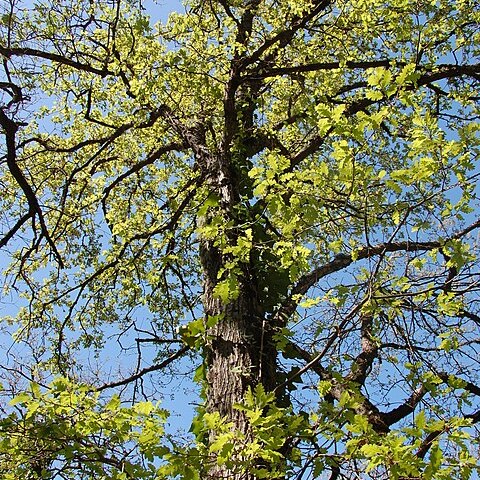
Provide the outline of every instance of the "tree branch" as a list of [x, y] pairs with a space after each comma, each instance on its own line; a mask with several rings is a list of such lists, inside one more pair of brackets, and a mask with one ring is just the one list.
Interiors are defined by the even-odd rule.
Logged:
[[[339, 401], [343, 393], [349, 390], [349, 385], [352, 385], [347, 380], [340, 382], [334, 378], [332, 374], [320, 364], [320, 360], [327, 352], [329, 345], [326, 346], [319, 355], [313, 356], [297, 345], [290, 341], [289, 345], [299, 356], [308, 362], [308, 363], [293, 375], [283, 384], [274, 389], [277, 391], [292, 381], [306, 371], [311, 370], [318, 374], [321, 379], [331, 381], [332, 387], [325, 397], [327, 401], [332, 402], [335, 400]], [[355, 412], [366, 417], [374, 430], [380, 434], [388, 432], [388, 426], [384, 421], [382, 414], [379, 410], [367, 397], [357, 390], [355, 392], [361, 399], [358, 406], [355, 408]]]
[[[41, 232], [46, 239], [60, 267], [63, 268], [64, 264], [60, 254], [55, 244], [48, 231], [42, 211], [35, 193], [18, 166], [16, 160], [16, 150], [15, 139], [18, 128], [18, 124], [7, 116], [4, 111], [0, 107], [0, 126], [3, 128], [6, 139], [7, 153], [6, 160], [9, 171], [23, 192], [27, 200], [29, 207], [29, 217], [34, 218], [34, 215], [38, 216], [41, 228]], [[18, 221], [15, 227], [20, 228]], [[12, 236], [15, 232], [10, 231], [7, 237], [11, 232]]]
[[264, 42], [258, 49], [249, 56], [245, 57], [239, 64], [240, 69], [243, 69], [259, 60], [265, 52], [275, 45], [278, 45], [279, 49], [280, 49], [287, 45], [299, 30], [303, 28], [314, 18], [327, 8], [331, 4], [331, 0], [316, 0], [314, 3], [314, 8], [301, 17], [298, 16], [293, 19], [290, 26], [283, 30]]
[[52, 61], [53, 62], [71, 67], [77, 70], [93, 73], [104, 77], [108, 75], [114, 75], [114, 72], [105, 68], [99, 69], [88, 64], [73, 60], [62, 55], [31, 48], [11, 47], [7, 47], [0, 44], [0, 54], [8, 58], [15, 56], [27, 56], [40, 58]]
[[361, 342], [362, 350], [358, 356], [352, 361], [351, 370], [349, 374], [345, 378], [347, 382], [354, 382], [360, 385], [363, 385], [375, 359], [378, 356], [379, 346], [372, 337], [372, 331], [373, 315], [361, 315]]
[[184, 146], [179, 143], [172, 143], [161, 147], [157, 149], [150, 155], [142, 161], [138, 162], [132, 167], [128, 170], [119, 176], [107, 186], [105, 188], [103, 192], [102, 205], [105, 208], [105, 202], [112, 189], [114, 188], [124, 180], [133, 174], [139, 171], [146, 166], [151, 164], [158, 159], [163, 155], [171, 151], [179, 150]]
[[303, 295], [321, 279], [331, 274], [346, 268], [356, 261], [363, 260], [388, 253], [401, 252], [409, 252], [430, 251], [436, 248], [440, 248], [450, 240], [457, 240], [462, 238], [472, 231], [480, 227], [480, 219], [455, 234], [449, 239], [425, 242], [413, 242], [407, 241], [383, 243], [373, 246], [364, 247], [357, 250], [354, 257], [350, 254], [341, 253], [337, 255], [329, 262], [316, 268], [301, 278], [293, 288], [289, 297], [278, 310], [274, 316], [275, 320], [279, 321], [283, 318], [288, 318], [296, 309], [298, 302], [291, 299], [299, 295]]
[[171, 364], [174, 361], [190, 350], [190, 346], [186, 345], [179, 350], [160, 363], [149, 367], [144, 368], [135, 374], [129, 377], [119, 381], [106, 384], [96, 388], [94, 390], [100, 392], [107, 389], [126, 385], [141, 378], [145, 375], [152, 372], [160, 370]]
[[391, 59], [383, 59], [385, 60], [367, 61], [362, 61], [356, 62], [352, 61], [348, 61], [344, 63], [337, 62], [317, 62], [313, 63], [288, 67], [277, 67], [265, 70], [261, 70], [257, 73], [248, 74], [241, 77], [241, 83], [248, 81], [293, 74], [327, 70], [336, 70], [341, 68], [352, 69], [363, 69], [382, 67], [391, 68]]
[[9, 241], [23, 225], [28, 219], [32, 218], [32, 212], [29, 211], [29, 212], [25, 214], [19, 219], [17, 221], [13, 227], [8, 231], [0, 241], [0, 248], [6, 246]]
[[427, 393], [427, 389], [422, 385], [415, 389], [414, 391], [408, 399], [401, 405], [397, 407], [389, 412], [382, 413], [382, 417], [385, 423], [390, 426], [398, 422], [413, 412], [418, 404]]

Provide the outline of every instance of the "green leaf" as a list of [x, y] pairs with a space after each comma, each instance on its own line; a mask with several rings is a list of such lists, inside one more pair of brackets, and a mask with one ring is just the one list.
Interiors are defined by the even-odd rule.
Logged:
[[13, 406], [21, 404], [26, 404], [31, 398], [31, 396], [27, 393], [20, 393], [11, 400], [10, 399], [9, 405], [12, 406]]

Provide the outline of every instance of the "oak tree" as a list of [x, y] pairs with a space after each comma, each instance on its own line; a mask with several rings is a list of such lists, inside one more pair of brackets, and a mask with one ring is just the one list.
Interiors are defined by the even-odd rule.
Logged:
[[[478, 468], [480, 404], [478, 218], [480, 42], [480, 5], [472, 0], [189, 0], [184, 11], [154, 25], [138, 0], [3, 0], [0, 15], [1, 252], [4, 260], [2, 394], [0, 429], [0, 470], [2, 478], [215, 479], [469, 479]], [[168, 412], [157, 405], [182, 382], [199, 395], [189, 436], [164, 433]]]

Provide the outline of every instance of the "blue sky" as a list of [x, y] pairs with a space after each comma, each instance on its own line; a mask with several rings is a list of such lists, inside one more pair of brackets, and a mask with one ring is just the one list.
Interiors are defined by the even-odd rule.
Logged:
[[[192, 404], [197, 401], [194, 391], [196, 387], [192, 386], [187, 376], [178, 379], [180, 386], [174, 378], [171, 384], [166, 386], [164, 390], [167, 394], [162, 404], [166, 408], [175, 412], [170, 421], [171, 429], [184, 428], [188, 429], [193, 413], [194, 413]], [[180, 1], [176, 0], [144, 0], [143, 3], [147, 14], [150, 15], [152, 24], [159, 21], [164, 22], [172, 11], [184, 11]], [[107, 356], [111, 355], [111, 362], [119, 361], [124, 366], [130, 367], [129, 362], [133, 361], [135, 357], [128, 357], [123, 353], [116, 358], [117, 352], [112, 348], [112, 352], [107, 352]], [[189, 365], [190, 359], [187, 358], [183, 361], [182, 370], [194, 369], [196, 365]], [[9, 308], [15, 308], [15, 305], [9, 306], [4, 304], [0, 304], [0, 314], [6, 314]], [[152, 354], [146, 353], [143, 360], [148, 364], [152, 359]], [[1, 255], [0, 257], [0, 267], [3, 262]], [[161, 377], [163, 372], [155, 374]], [[152, 377], [154, 383], [156, 377]], [[185, 387], [185, 393], [182, 391]]]
[[[197, 388], [189, 382], [187, 375], [177, 380], [173, 379], [171, 384], [161, 389], [165, 394], [162, 405], [173, 413], [169, 423], [172, 431], [179, 429], [188, 430], [194, 413], [193, 403], [199, 402], [193, 391]], [[4, 322], [0, 327], [0, 363], [4, 365], [10, 365], [14, 354], [18, 362], [25, 358], [25, 365], [27, 375], [29, 369], [28, 365], [30, 357], [29, 353], [23, 351], [22, 346], [18, 344], [10, 350], [13, 342], [11, 336], [16, 329], [17, 325], [7, 326]], [[181, 0], [141, 0], [146, 13], [150, 16], [152, 25], [158, 22], [165, 22], [172, 11], [184, 12]], [[124, 367], [133, 367], [136, 362], [136, 357], [127, 355], [123, 352], [119, 352], [118, 347], [113, 339], [118, 332], [107, 332], [107, 335], [111, 334], [111, 341], [106, 344], [112, 344], [112, 348], [107, 348], [102, 358], [96, 360], [101, 364], [105, 361], [110, 364], [113, 372], [120, 365]], [[17, 291], [6, 295], [4, 291], [0, 296], [0, 317], [15, 316], [21, 306], [26, 302], [19, 298]], [[15, 249], [16, 245], [12, 244], [9, 249], [3, 249], [0, 253], [0, 272], [11, 262], [9, 253]], [[154, 351], [146, 351], [143, 356], [143, 361], [141, 367], [149, 366], [153, 363]], [[34, 0], [24, 0], [22, 4], [28, 8], [33, 6]], [[180, 369], [184, 371], [194, 369], [196, 365], [186, 365]], [[107, 390], [106, 395], [114, 394], [114, 390]], [[155, 375], [150, 379], [155, 383]], [[90, 363], [90, 359], [86, 359], [86, 364]], [[188, 396], [185, 392], [192, 392]], [[161, 376], [162, 372], [155, 374]], [[184, 361], [189, 362], [188, 358]]]
[[178, 0], [144, 0], [143, 4], [146, 11], [151, 17], [152, 23], [156, 23], [158, 21], [165, 21], [168, 17], [171, 12], [176, 11], [182, 12], [183, 10], [182, 2]]

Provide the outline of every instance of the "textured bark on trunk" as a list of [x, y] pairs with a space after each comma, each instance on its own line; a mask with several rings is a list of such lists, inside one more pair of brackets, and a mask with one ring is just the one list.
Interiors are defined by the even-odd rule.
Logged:
[[[268, 327], [259, 297], [254, 265], [241, 264], [243, 271], [239, 278], [239, 289], [237, 298], [226, 304], [214, 295], [214, 290], [219, 281], [218, 273], [230, 259], [225, 257], [212, 240], [202, 240], [201, 245], [201, 260], [204, 273], [204, 293], [203, 300], [206, 317], [217, 316], [221, 318], [207, 333], [209, 340], [205, 347], [207, 392], [207, 411], [216, 412], [234, 424], [234, 428], [245, 434], [247, 438], [251, 437], [251, 430], [244, 413], [234, 408], [235, 404], [242, 402], [247, 391], [261, 383], [267, 392], [275, 388], [276, 368], [276, 350], [272, 339], [273, 331]], [[210, 168], [216, 168], [218, 173], [208, 175], [216, 179], [212, 183], [212, 189], [220, 198], [222, 214], [230, 220], [236, 216], [232, 214], [239, 197], [236, 184], [229, 161], [224, 158], [210, 163]], [[249, 473], [239, 473], [223, 467], [214, 466], [209, 470], [208, 479], [255, 480], [255, 476]], [[230, 240], [235, 243], [235, 232]], [[212, 441], [216, 432], [211, 432]], [[237, 218], [238, 224], [245, 223]], [[208, 218], [202, 220], [208, 222]]]
[[[241, 280], [238, 297], [226, 306], [213, 293], [217, 280], [218, 267], [222, 264], [221, 255], [216, 248], [206, 243], [203, 248], [203, 258], [205, 273], [204, 304], [207, 316], [221, 315], [222, 319], [208, 331], [209, 341], [206, 347], [207, 380], [207, 411], [212, 412], [219, 412], [221, 416], [232, 422], [237, 430], [245, 434], [247, 438], [251, 437], [250, 427], [244, 413], [234, 408], [235, 404], [242, 402], [246, 392], [260, 383], [264, 386], [265, 390], [270, 391], [275, 387], [276, 367], [276, 351], [273, 344], [271, 330], [267, 327], [257, 294], [255, 278], [245, 278]], [[235, 472], [223, 467], [214, 466], [209, 473], [209, 478], [214, 479], [222, 478], [236, 480], [252, 480], [256, 478], [253, 474]]]
[[240, 422], [238, 426], [243, 432], [247, 431], [241, 424], [241, 416], [232, 406], [240, 401], [249, 387], [253, 387], [259, 383], [263, 384], [266, 390], [273, 390], [274, 386], [276, 361], [275, 352], [272, 348], [271, 332], [267, 329], [260, 310], [256, 296], [250, 285], [241, 286], [240, 297], [225, 307], [210, 292], [206, 292], [206, 303], [207, 309], [212, 315], [223, 314], [223, 319], [209, 331], [210, 341], [208, 347], [207, 357], [208, 373], [207, 379], [209, 388], [208, 393], [208, 405], [210, 410], [217, 411], [231, 419], [237, 418]]

